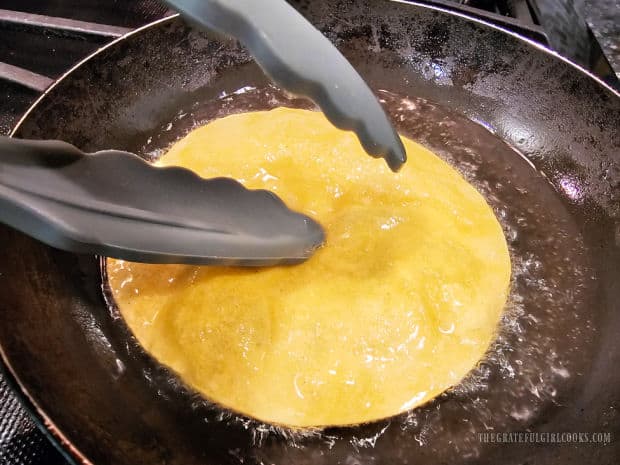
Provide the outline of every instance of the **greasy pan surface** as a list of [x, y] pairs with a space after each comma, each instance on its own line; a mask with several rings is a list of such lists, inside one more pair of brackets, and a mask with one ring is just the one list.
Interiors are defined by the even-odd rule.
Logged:
[[[620, 215], [620, 98], [569, 64], [513, 36], [449, 13], [414, 5], [377, 1], [322, 1], [292, 1], [338, 45], [374, 88], [426, 99], [485, 124], [522, 153], [545, 175], [557, 192], [555, 209], [571, 220], [561, 229], [543, 206], [532, 203], [532, 219], [538, 214], [550, 227], [520, 239], [542, 247], [546, 238], [562, 231], [567, 260], [575, 260], [575, 268], [588, 269], [587, 276], [551, 274], [545, 290], [550, 300], [522, 307], [523, 313], [540, 313], [556, 326], [549, 351], [571, 371], [557, 370], [563, 380], [549, 392], [539, 391], [535, 384], [544, 373], [528, 373], [528, 342], [549, 329], [522, 321], [518, 340], [506, 336], [507, 351], [479, 369], [480, 391], [475, 382], [440, 397], [410, 414], [360, 427], [342, 428], [302, 435], [274, 429], [228, 413], [202, 400], [141, 350], [102, 298], [99, 262], [95, 257], [79, 257], [51, 249], [8, 228], [0, 227], [0, 345], [6, 365], [43, 415], [53, 423], [52, 434], [72, 444], [74, 456], [98, 465], [267, 463], [288, 464], [514, 463], [613, 464], [620, 455]], [[60, 138], [89, 151], [105, 148], [118, 148], [148, 154], [183, 135], [166, 129], [169, 122], [188, 117], [205, 120], [199, 113], [220, 95], [249, 85], [263, 87], [267, 82], [241, 47], [190, 30], [177, 19], [168, 19], [121, 40], [86, 62], [48, 92], [19, 126], [15, 135], [28, 138]], [[610, 431], [616, 440], [608, 445], [497, 445], [480, 443], [477, 432], [496, 431]], [[472, 147], [485, 148], [482, 132], [463, 135]], [[432, 145], [434, 128], [419, 136]]]

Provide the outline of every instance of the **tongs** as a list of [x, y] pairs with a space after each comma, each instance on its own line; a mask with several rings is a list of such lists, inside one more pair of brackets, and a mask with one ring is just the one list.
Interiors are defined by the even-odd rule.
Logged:
[[352, 66], [325, 36], [284, 0], [164, 0], [171, 6], [180, 12], [184, 18], [197, 26], [235, 37], [249, 50], [256, 61], [275, 83], [290, 92], [310, 98], [317, 104], [329, 120], [338, 128], [355, 131], [366, 152], [372, 156], [385, 158], [391, 169], [397, 171], [406, 160], [404, 146], [372, 91]]
[[263, 190], [249, 190], [233, 179], [227, 178], [204, 179], [187, 169], [176, 167], [155, 167], [133, 153], [110, 150], [87, 154], [62, 141], [38, 141], [0, 138], [0, 216], [4, 222], [51, 246], [78, 253], [88, 253], [141, 262], [260, 266], [301, 262], [308, 258], [324, 239], [322, 227], [309, 217], [292, 211], [273, 193]]
[[[69, 144], [59, 141], [34, 141], [0, 138], [0, 221], [52, 246], [72, 252], [96, 254], [138, 262], [257, 266], [298, 263], [308, 258], [325, 239], [320, 225], [308, 216], [291, 211], [275, 194], [262, 190], [249, 190], [234, 180], [225, 178], [203, 179], [187, 169], [175, 167], [154, 167], [130, 152], [109, 150], [86, 154]], [[267, 74], [279, 85], [290, 92], [311, 98], [337, 127], [355, 131], [366, 151], [372, 156], [385, 158], [391, 168], [396, 171], [405, 161], [404, 147], [374, 95], [354, 69], [329, 41], [284, 0], [166, 0], [192, 23], [238, 38], [246, 46]]]

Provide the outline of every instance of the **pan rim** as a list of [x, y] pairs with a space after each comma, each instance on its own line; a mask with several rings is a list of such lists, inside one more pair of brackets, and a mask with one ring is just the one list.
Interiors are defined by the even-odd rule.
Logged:
[[[615, 89], [586, 69], [561, 55], [548, 47], [493, 23], [439, 6], [419, 2], [415, 0], [385, 0], [385, 1], [402, 5], [414, 6], [440, 12], [451, 16], [455, 16], [470, 22], [499, 31], [544, 53], [567, 64], [594, 81], [600, 86], [620, 99], [620, 90]], [[117, 38], [96, 50], [77, 63], [53, 82], [33, 103], [21, 117], [10, 132], [8, 136], [13, 138], [24, 122], [39, 104], [58, 85], [76, 70], [101, 53], [130, 37], [153, 27], [178, 19], [181, 15], [176, 13], [145, 25]]]
[[[71, 465], [96, 465], [82, 452], [76, 446], [55, 423], [32, 396], [13, 368], [0, 342], [0, 373], [2, 373], [13, 393], [28, 413], [33, 422], [43, 434], [67, 461]], [[23, 123], [39, 104], [46, 98], [49, 93], [76, 70], [101, 53], [130, 37], [141, 33], [146, 30], [174, 20], [181, 15], [175, 14], [146, 24], [111, 41], [85, 57], [60, 76], [37, 98], [21, 117], [10, 132], [8, 136], [13, 138]]]
[[[39, 429], [71, 465], [96, 465], [81, 452], [76, 446], [54, 422], [45, 411], [31, 395], [12, 366], [0, 341], [0, 372], [5, 376], [7, 383]], [[384, 0], [389, 2], [431, 10], [467, 21], [502, 33], [512, 37], [516, 41], [523, 43], [574, 68], [578, 72], [594, 81], [603, 89], [616, 98], [620, 100], [620, 92], [581, 66], [562, 56], [548, 47], [496, 24], [439, 6], [422, 3], [416, 0]], [[119, 37], [99, 48], [78, 62], [54, 81], [32, 104], [20, 118], [10, 132], [8, 137], [14, 137], [31, 114], [48, 95], [75, 71], [83, 66], [100, 54], [131, 37], [142, 33], [147, 30], [178, 20], [181, 15], [177, 13], [146, 24]]]

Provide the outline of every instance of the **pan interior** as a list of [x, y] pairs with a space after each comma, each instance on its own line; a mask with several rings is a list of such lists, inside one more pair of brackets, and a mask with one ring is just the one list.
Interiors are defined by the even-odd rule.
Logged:
[[[451, 164], [480, 191], [492, 207], [502, 226], [512, 257], [512, 274], [511, 293], [506, 311], [503, 315], [497, 339], [481, 362], [451, 394], [471, 399], [490, 397], [475, 413], [474, 419], [482, 424], [502, 412], [506, 423], [515, 417], [532, 418], [548, 402], [552, 402], [566, 380], [571, 378], [583, 360], [569, 356], [568, 347], [575, 344], [587, 347], [591, 340], [591, 326], [582, 311], [560, 312], [563, 300], [558, 298], [568, 286], [576, 302], [582, 302], [586, 295], [591, 272], [574, 222], [550, 184], [519, 154], [483, 127], [428, 101], [380, 91], [381, 101], [403, 135], [411, 135]], [[166, 134], [165, 128], [179, 136], [216, 117], [253, 110], [270, 109], [280, 106], [309, 107], [306, 102], [290, 98], [268, 85], [260, 88], [246, 87], [200, 106], [196, 111], [203, 116], [202, 121], [192, 117], [190, 125], [184, 116], [164, 125], [161, 134]], [[149, 159], [155, 160], [164, 153], [170, 142], [151, 148]], [[419, 410], [407, 413], [407, 418], [415, 424]], [[108, 287], [107, 296], [117, 314], [113, 296]], [[502, 374], [499, 378], [491, 376], [493, 366]], [[434, 420], [440, 422], [445, 414], [441, 414]]]

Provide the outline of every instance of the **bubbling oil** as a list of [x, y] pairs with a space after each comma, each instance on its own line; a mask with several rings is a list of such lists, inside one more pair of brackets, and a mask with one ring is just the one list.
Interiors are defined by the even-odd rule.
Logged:
[[[431, 102], [380, 90], [379, 96], [398, 131], [427, 147], [454, 167], [484, 195], [502, 225], [509, 246], [512, 262], [511, 291], [496, 340], [476, 368], [459, 384], [426, 405], [387, 420], [351, 428], [298, 431], [262, 423], [216, 408], [206, 400], [191, 397], [191, 410], [209, 421], [247, 430], [253, 444], [261, 447], [261, 460], [267, 463], [302, 463], [307, 460], [305, 446], [313, 446], [315, 463], [323, 463], [326, 455], [345, 464], [371, 461], [379, 455], [385, 463], [405, 463], [407, 457], [415, 456], [421, 463], [443, 463], [459, 458], [480, 459], [488, 455], [488, 446], [479, 440], [478, 433], [489, 431], [523, 431], [566, 401], [588, 373], [589, 360], [596, 349], [594, 324], [590, 308], [595, 299], [596, 281], [582, 237], [564, 202], [545, 177], [517, 152], [482, 126]], [[186, 108], [145, 143], [142, 152], [154, 161], [172, 143], [191, 129], [228, 114], [286, 106], [312, 108], [307, 101], [290, 97], [271, 87], [257, 89], [248, 87], [206, 102], [200, 100]], [[176, 396], [184, 387], [172, 373], [164, 371], [155, 375], [149, 371], [149, 383], [165, 398]], [[239, 452], [231, 449], [231, 457]]]

